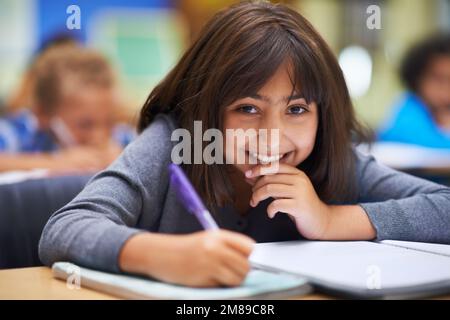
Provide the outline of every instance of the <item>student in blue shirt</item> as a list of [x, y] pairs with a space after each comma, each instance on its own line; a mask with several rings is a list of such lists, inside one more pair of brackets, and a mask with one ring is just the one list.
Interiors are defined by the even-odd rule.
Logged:
[[35, 79], [32, 105], [30, 109], [20, 111], [0, 120], [0, 171], [45, 168], [56, 171], [99, 170], [108, 165], [133, 138], [133, 130], [124, 125], [119, 126], [115, 124], [115, 107], [117, 103], [113, 73], [107, 61], [100, 55], [87, 49], [72, 45], [62, 45], [50, 48], [37, 60], [32, 71]]
[[401, 68], [401, 76], [409, 91], [403, 95], [395, 105], [392, 113], [379, 132], [379, 140], [413, 144], [435, 148], [450, 148], [450, 34], [435, 36], [414, 47], [406, 56]]

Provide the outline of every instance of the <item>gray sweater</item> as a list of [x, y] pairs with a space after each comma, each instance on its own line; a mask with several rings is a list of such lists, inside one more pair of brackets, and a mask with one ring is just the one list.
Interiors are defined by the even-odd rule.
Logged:
[[[178, 201], [169, 182], [167, 169], [173, 144], [170, 139], [172, 131], [175, 127], [172, 119], [167, 116], [158, 116], [152, 124], [132, 143], [127, 147], [121, 155], [110, 167], [94, 176], [79, 195], [68, 204], [52, 215], [42, 233], [39, 248], [40, 259], [48, 266], [57, 261], [70, 261], [84, 266], [107, 271], [119, 272], [118, 257], [123, 244], [133, 235], [144, 230], [152, 232], [182, 234], [202, 230], [194, 216], [187, 213]], [[356, 174], [359, 186], [359, 198], [357, 202], [363, 207], [377, 232], [377, 240], [390, 239], [429, 242], [450, 243], [450, 189], [446, 187], [395, 171], [378, 163], [371, 157], [355, 152], [357, 159]], [[273, 220], [267, 217], [266, 210], [270, 198], [249, 211], [245, 216], [240, 215], [230, 206], [222, 208], [217, 212], [215, 218], [221, 228], [237, 231], [248, 235], [258, 242], [280, 241], [302, 239], [290, 218], [283, 214], [278, 214]]]

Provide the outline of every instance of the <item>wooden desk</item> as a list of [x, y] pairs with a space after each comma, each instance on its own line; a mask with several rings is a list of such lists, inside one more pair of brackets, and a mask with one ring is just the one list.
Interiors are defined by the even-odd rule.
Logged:
[[[36, 267], [34, 268], [12, 269], [4, 270], [0, 270], [0, 300], [5, 299], [33, 299], [42, 300], [46, 299], [67, 300], [114, 300], [118, 298], [86, 288], [74, 289], [70, 289], [66, 286], [66, 282], [52, 278], [51, 269], [46, 267]], [[306, 296], [292, 297], [294, 299], [330, 299], [331, 297], [319, 294], [311, 294]]]
[[109, 295], [84, 288], [76, 289], [69, 289], [64, 281], [57, 280], [52, 277], [51, 269], [46, 267], [37, 267], [33, 268], [13, 269], [4, 270], [0, 270], [0, 299], [42, 299], [81, 300], [85, 299], [90, 300], [107, 300], [118, 299]]

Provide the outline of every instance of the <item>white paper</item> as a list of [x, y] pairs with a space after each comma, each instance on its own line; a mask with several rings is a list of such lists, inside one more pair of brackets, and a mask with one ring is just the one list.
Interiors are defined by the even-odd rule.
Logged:
[[374, 242], [354, 241], [331, 242], [327, 241], [293, 241], [289, 242], [269, 243], [257, 244], [250, 258], [253, 263], [304, 276], [319, 283], [326, 283], [337, 288], [350, 287], [360, 290], [375, 289], [395, 289], [406, 287], [415, 286], [450, 280], [450, 258], [442, 255], [437, 255]]

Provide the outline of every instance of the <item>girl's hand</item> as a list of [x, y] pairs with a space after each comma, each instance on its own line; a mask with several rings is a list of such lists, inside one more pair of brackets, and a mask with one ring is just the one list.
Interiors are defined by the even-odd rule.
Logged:
[[330, 208], [324, 203], [318, 197], [310, 180], [306, 174], [297, 168], [281, 163], [273, 170], [268, 170], [267, 166], [258, 165], [245, 173], [247, 180], [248, 181], [254, 178], [258, 178], [252, 188], [253, 192], [250, 202], [251, 207], [256, 207], [262, 201], [270, 197], [276, 199], [271, 202], [267, 209], [268, 216], [272, 218], [279, 212], [283, 212], [289, 215], [294, 221], [299, 232], [305, 237], [309, 239], [322, 239], [325, 233], [330, 220]]
[[254, 243], [252, 239], [244, 235], [234, 232], [223, 230], [204, 231], [186, 235], [156, 235], [160, 239], [155, 239], [155, 235], [143, 235], [142, 238], [153, 236], [153, 239], [149, 238], [143, 245], [139, 253], [142, 257], [142, 249], [149, 253], [144, 265], [146, 274], [150, 276], [167, 282], [196, 287], [227, 286], [237, 286], [242, 283], [250, 269], [250, 264], [248, 258], [252, 251]]
[[54, 173], [66, 173], [93, 172], [101, 170], [106, 167], [106, 163], [103, 159], [103, 154], [93, 147], [83, 146], [74, 146], [59, 151], [50, 155], [51, 162], [50, 170]]
[[108, 143], [102, 146], [76, 146], [64, 149], [56, 153], [49, 156], [49, 168], [52, 174], [76, 174], [86, 172], [96, 172], [104, 169], [114, 161], [122, 151], [121, 147], [114, 143]]

